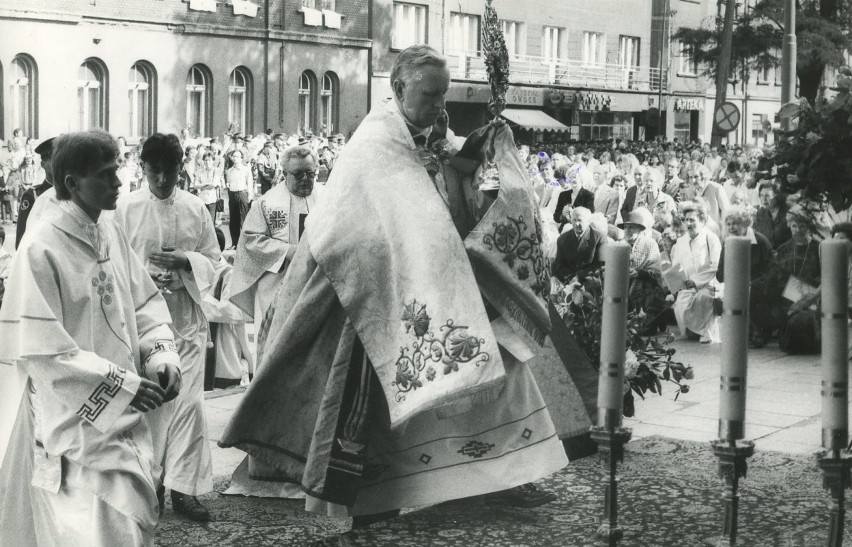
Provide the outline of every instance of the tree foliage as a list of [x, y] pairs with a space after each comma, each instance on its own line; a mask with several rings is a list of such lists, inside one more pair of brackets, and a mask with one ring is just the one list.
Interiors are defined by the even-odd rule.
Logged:
[[[801, 95], [813, 103], [819, 91], [825, 67], [838, 67], [844, 64], [844, 51], [852, 46], [849, 35], [852, 28], [852, 7], [838, 0], [798, 0], [797, 5], [796, 23], [797, 45], [797, 72]], [[736, 19], [732, 43], [732, 78], [747, 86], [750, 71], [780, 66], [783, 35], [784, 0], [761, 0], [750, 12]], [[677, 30], [673, 37], [693, 47], [695, 60], [703, 66], [705, 75], [715, 78], [720, 50], [721, 36], [721, 24], [717, 21], [712, 21], [713, 27], [704, 26], [695, 28], [683, 27]]]

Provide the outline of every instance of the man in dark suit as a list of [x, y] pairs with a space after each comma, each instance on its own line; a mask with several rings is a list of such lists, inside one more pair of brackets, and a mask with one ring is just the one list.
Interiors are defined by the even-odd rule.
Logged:
[[586, 207], [575, 207], [571, 213], [572, 229], [560, 235], [557, 241], [557, 248], [556, 257], [552, 266], [553, 275], [565, 284], [575, 275], [581, 277], [588, 271], [598, 266], [600, 262], [600, 252], [605, 239], [602, 235], [590, 227], [590, 218], [592, 213]]
[[579, 169], [585, 167], [578, 164], [575, 166], [570, 166], [566, 165], [558, 167], [555, 172], [556, 179], [561, 182], [563, 190], [558, 196], [553, 218], [558, 225], [561, 233], [563, 226], [570, 221], [563, 213], [564, 209], [569, 204], [571, 208], [582, 207], [588, 208], [590, 212], [594, 212], [594, 194], [590, 191], [582, 187], [579, 177]]
[[51, 162], [52, 154], [52, 145], [55, 138], [49, 138], [37, 146], [34, 150], [41, 157], [41, 166], [45, 172], [45, 180], [40, 184], [25, 191], [20, 198], [16, 233], [15, 248], [17, 249], [25, 232], [28, 217], [36, 199], [47, 190], [53, 187], [53, 182]]

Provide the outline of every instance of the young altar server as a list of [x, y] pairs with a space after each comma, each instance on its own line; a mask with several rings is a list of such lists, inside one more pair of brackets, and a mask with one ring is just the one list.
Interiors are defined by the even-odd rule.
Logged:
[[121, 183], [117, 176], [118, 145], [110, 135], [100, 131], [64, 134], [54, 142], [53, 168], [56, 196], [40, 220], [31, 222], [11, 267], [8, 289], [0, 317], [0, 360], [2, 372], [0, 412], [0, 545], [128, 546], [153, 545], [158, 509], [154, 480], [156, 469], [147, 412], [176, 397], [180, 389], [181, 375], [165, 301], [131, 248], [124, 231], [101, 211], [115, 209]]
[[180, 396], [151, 416], [156, 459], [163, 467], [163, 485], [170, 489], [173, 509], [191, 520], [207, 521], [211, 515], [196, 497], [212, 490], [212, 462], [203, 407], [203, 389], [208, 323], [201, 307], [202, 300], [214, 288], [215, 268], [220, 256], [212, 219], [202, 200], [186, 191], [176, 188], [182, 164], [183, 151], [177, 136], [156, 133], [146, 139], [140, 155], [148, 187], [123, 199], [115, 214], [117, 222], [125, 228], [131, 245], [162, 292], [173, 321], [172, 327], [179, 354], [184, 387]]

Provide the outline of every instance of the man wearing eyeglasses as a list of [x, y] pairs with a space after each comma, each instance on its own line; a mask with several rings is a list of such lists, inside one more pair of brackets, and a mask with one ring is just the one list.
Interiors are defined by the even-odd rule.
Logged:
[[245, 219], [237, 247], [231, 281], [224, 296], [253, 317], [258, 328], [289, 265], [303, 232], [306, 219], [315, 202], [314, 186], [317, 168], [317, 158], [306, 145], [288, 148], [282, 153], [281, 164], [285, 176], [284, 183], [275, 186], [255, 200]]

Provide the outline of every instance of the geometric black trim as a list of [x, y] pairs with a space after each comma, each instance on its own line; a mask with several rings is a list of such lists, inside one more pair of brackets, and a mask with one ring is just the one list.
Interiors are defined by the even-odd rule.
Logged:
[[533, 432], [533, 431], [528, 428], [525, 428], [521, 436], [526, 440], [528, 440]]
[[110, 363], [109, 366], [109, 372], [105, 380], [99, 384], [88, 398], [88, 400], [92, 405], [86, 403], [77, 411], [77, 415], [91, 422], [96, 421], [99, 416], [119, 391], [122, 385], [126, 375], [126, 371], [117, 367]]

